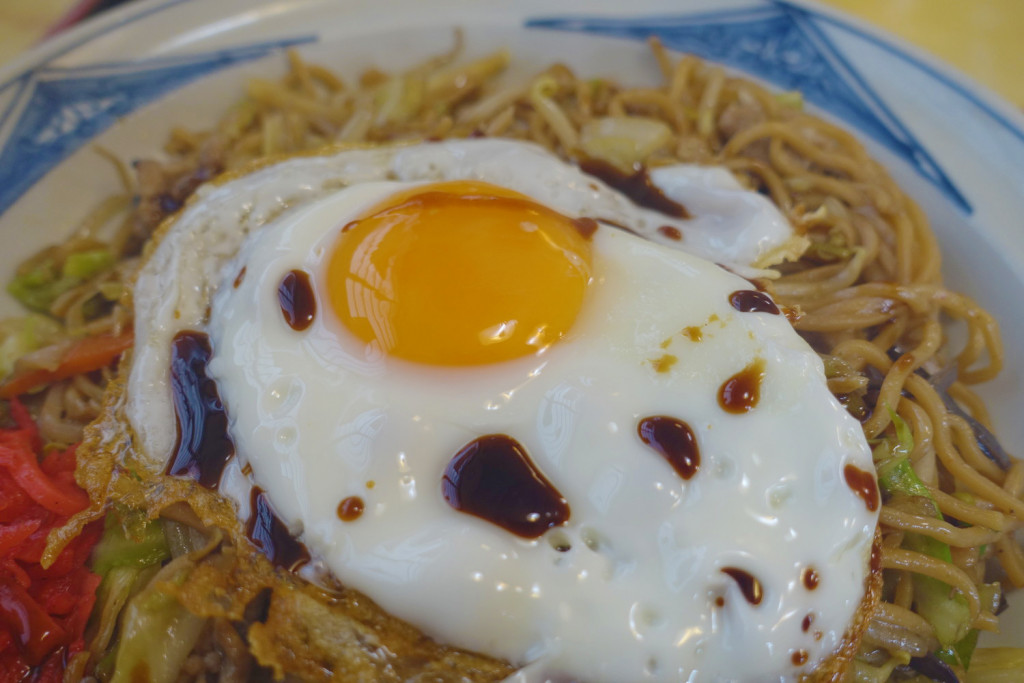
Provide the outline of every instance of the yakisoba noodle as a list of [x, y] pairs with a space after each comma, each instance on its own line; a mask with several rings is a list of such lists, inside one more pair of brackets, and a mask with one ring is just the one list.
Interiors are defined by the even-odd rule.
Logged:
[[[102, 203], [67, 244], [52, 249], [69, 252], [94, 246], [105, 225], [117, 223], [115, 234], [104, 243], [118, 258], [118, 265], [58, 297], [49, 308], [71, 334], [118, 333], [130, 326], [131, 309], [118, 297], [134, 266], [134, 255], [161, 218], [177, 209], [198, 184], [219, 173], [263, 157], [291, 153], [338, 141], [358, 143], [483, 135], [533, 140], [569, 159], [580, 160], [587, 145], [586, 125], [596, 117], [640, 117], [661, 122], [661, 136], [640, 161], [651, 167], [681, 161], [725, 166], [750, 187], [769, 195], [811, 245], [800, 261], [782, 264], [780, 278], [763, 283], [777, 300], [797, 312], [792, 323], [824, 357], [830, 389], [862, 420], [866, 436], [883, 451], [903, 447], [928, 494], [894, 496], [881, 510], [882, 564], [886, 574], [886, 593], [865, 633], [862, 653], [855, 665], [857, 680], [886, 680], [894, 669], [941, 649], [934, 624], [917, 610], [921, 576], [941, 581], [962, 597], [971, 629], [996, 630], [999, 589], [985, 582], [988, 557], [994, 557], [1007, 583], [1024, 588], [1024, 552], [1012, 536], [1024, 517], [1024, 463], [1013, 459], [1006, 470], [979, 447], [978, 427], [949, 407], [943, 394], [951, 396], [979, 423], [990, 426], [985, 406], [967, 386], [993, 378], [1004, 363], [997, 323], [969, 298], [942, 287], [939, 249], [924, 214], [850, 134], [803, 111], [796, 93], [777, 94], [689, 55], [677, 61], [653, 40], [653, 52], [664, 78], [661, 88], [632, 88], [578, 77], [563, 65], [553, 65], [527, 83], [491, 88], [491, 81], [508, 59], [500, 52], [465, 66], [454, 65], [458, 48], [397, 77], [369, 70], [353, 88], [328, 70], [289, 54], [289, 73], [279, 82], [256, 79], [246, 85], [247, 96], [210, 132], [173, 131], [165, 146], [168, 161], [137, 163], [136, 178], [118, 164], [125, 192]], [[96, 416], [107, 374], [73, 377], [47, 389], [38, 408], [45, 437], [58, 442], [77, 441], [82, 425]], [[951, 358], [943, 325], [950, 318], [966, 327], [966, 347]], [[906, 546], [907, 534], [948, 545], [951, 561]], [[973, 669], [999, 668], [1007, 653], [977, 650]], [[50, 346], [22, 358], [21, 364], [46, 364]]]

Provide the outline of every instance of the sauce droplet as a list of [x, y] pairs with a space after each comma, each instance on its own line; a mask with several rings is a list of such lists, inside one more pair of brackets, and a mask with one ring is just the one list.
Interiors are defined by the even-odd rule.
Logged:
[[808, 653], [804, 650], [800, 649], [793, 652], [791, 658], [792, 663], [796, 666], [800, 666], [804, 664], [808, 661]]
[[233, 282], [233, 288], [237, 289], [242, 283], [245, 277], [247, 270], [246, 266], [243, 266], [238, 273], [236, 277]]
[[524, 538], [538, 538], [549, 528], [563, 524], [569, 519], [570, 509], [565, 499], [534, 465], [525, 450], [517, 441], [506, 435], [487, 435], [470, 442], [457, 453], [447, 466], [442, 481], [442, 493], [446, 501], [455, 509], [481, 518]]
[[719, 390], [719, 403], [724, 411], [735, 414], [740, 414], [751, 411], [758, 404], [760, 393], [760, 386], [765, 374], [765, 360], [758, 358], [745, 368], [725, 381]]
[[730, 576], [738, 585], [745, 599], [752, 605], [758, 605], [762, 601], [763, 595], [763, 589], [759, 580], [749, 573], [744, 570], [733, 567], [725, 567], [721, 571]]
[[311, 325], [315, 317], [317, 308], [315, 296], [307, 272], [299, 270], [292, 270], [283, 277], [278, 289], [278, 297], [283, 316], [290, 327], [296, 331], [303, 331]]
[[224, 468], [234, 453], [234, 445], [228, 433], [228, 420], [215, 381], [207, 376], [207, 367], [212, 351], [208, 336], [204, 333], [192, 331], [181, 331], [172, 340], [170, 380], [177, 425], [177, 441], [174, 455], [167, 466], [166, 473], [172, 476], [190, 476], [203, 486], [212, 489], [217, 489]]
[[701, 328], [697, 326], [689, 326], [683, 329], [682, 334], [693, 342], [699, 342], [702, 340], [703, 336]]
[[700, 465], [700, 453], [694, 432], [687, 423], [672, 417], [662, 416], [653, 416], [642, 419], [638, 425], [638, 433], [642, 441], [665, 458], [683, 480], [688, 480], [696, 474]]
[[807, 567], [802, 571], [801, 578], [803, 584], [807, 590], [815, 590], [818, 586], [820, 582], [820, 577], [816, 570], [811, 567]]
[[844, 477], [848, 485], [854, 492], [859, 497], [864, 501], [868, 510], [874, 512], [879, 508], [880, 496], [876, 480], [874, 474], [860, 469], [851, 464], [847, 464], [844, 468]]
[[360, 518], [365, 509], [365, 503], [359, 496], [351, 496], [342, 500], [339, 504], [337, 510], [337, 514], [340, 520], [347, 522], [355, 521]]
[[256, 547], [274, 564], [290, 571], [310, 562], [310, 554], [304, 545], [290, 534], [282, 521], [278, 518], [264, 492], [258, 487], [253, 487], [250, 502], [251, 511], [246, 527], [247, 535]]
[[776, 315], [780, 315], [780, 310], [771, 297], [761, 291], [749, 290], [739, 290], [734, 292], [730, 295], [729, 300], [733, 308], [740, 312], [759, 312], [768, 313]]
[[668, 373], [671, 369], [678, 361], [678, 357], [672, 354], [664, 354], [660, 357], [649, 361], [653, 369], [658, 373]]
[[810, 629], [815, 617], [813, 613], [809, 613], [803, 618], [801, 626], [803, 632], [808, 632]]
[[662, 225], [657, 230], [660, 234], [668, 239], [675, 241], [682, 241], [682, 232], [677, 228], [670, 225]]
[[625, 173], [610, 163], [595, 159], [587, 159], [579, 164], [581, 170], [598, 178], [628, 197], [637, 205], [677, 218], [689, 218], [690, 214], [684, 206], [668, 197], [651, 180], [648, 171], [643, 167], [630, 174]]

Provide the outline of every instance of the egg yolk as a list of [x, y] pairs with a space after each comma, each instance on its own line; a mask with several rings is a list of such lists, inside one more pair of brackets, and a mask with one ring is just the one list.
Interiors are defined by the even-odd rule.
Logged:
[[452, 181], [421, 186], [393, 195], [345, 226], [331, 254], [327, 272], [327, 286], [331, 307], [346, 327], [359, 338], [385, 352], [410, 361], [447, 366], [463, 366], [499, 362], [539, 352], [566, 335], [580, 311], [590, 277], [592, 220], [568, 218], [518, 193], [477, 181]]

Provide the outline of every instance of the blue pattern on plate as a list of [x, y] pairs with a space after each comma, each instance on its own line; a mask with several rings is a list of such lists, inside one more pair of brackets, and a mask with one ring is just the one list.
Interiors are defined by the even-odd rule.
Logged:
[[[643, 41], [655, 34], [667, 47], [722, 63], [762, 78], [783, 89], [800, 90], [806, 100], [842, 119], [883, 145], [908, 163], [966, 213], [972, 213], [971, 205], [925, 148], [877, 94], [863, 76], [830, 40], [819, 24], [823, 18], [804, 8], [775, 0], [749, 7], [694, 14], [619, 18], [574, 16], [535, 18], [525, 22], [526, 27], [590, 33]], [[837, 20], [827, 19], [835, 26]]]
[[0, 113], [0, 130], [14, 116], [12, 125], [0, 153], [0, 213], [6, 210], [34, 183], [54, 166], [115, 123], [118, 119], [157, 98], [203, 76], [232, 65], [261, 58], [274, 51], [315, 40], [308, 36], [242, 46], [236, 48], [186, 56], [100, 64], [70, 68], [40, 66], [26, 72], [0, 88], [0, 92], [14, 87], [15, 93], [5, 110]]

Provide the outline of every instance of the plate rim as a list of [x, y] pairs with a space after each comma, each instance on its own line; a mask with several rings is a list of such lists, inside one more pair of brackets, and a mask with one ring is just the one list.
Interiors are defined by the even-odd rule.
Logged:
[[[849, 30], [891, 54], [910, 63], [940, 82], [959, 96], [970, 101], [1024, 142], [1024, 109], [1015, 105], [1004, 96], [939, 56], [883, 28], [838, 8], [811, 0], [762, 0], [765, 4], [793, 8], [811, 13], [838, 27]], [[90, 17], [78, 24], [29, 48], [0, 67], [0, 93], [31, 70], [37, 69], [111, 32], [124, 29], [137, 21], [157, 13], [186, 5], [199, 6], [202, 0], [135, 0]], [[566, 10], [582, 10], [583, 6], [571, 0], [549, 0], [552, 12], [564, 5]], [[642, 1], [622, 8], [621, 16], [641, 14], [646, 4]], [[688, 0], [684, 0], [673, 11], [684, 15]], [[330, 11], [339, 11], [344, 3], [334, 1]], [[401, 4], [403, 0], [378, 0], [377, 7], [382, 2]], [[271, 3], [275, 0], [256, 0], [251, 5]], [[296, 6], [317, 0], [299, 0], [291, 4]], [[472, 4], [479, 4], [482, 0], [474, 0]]]

